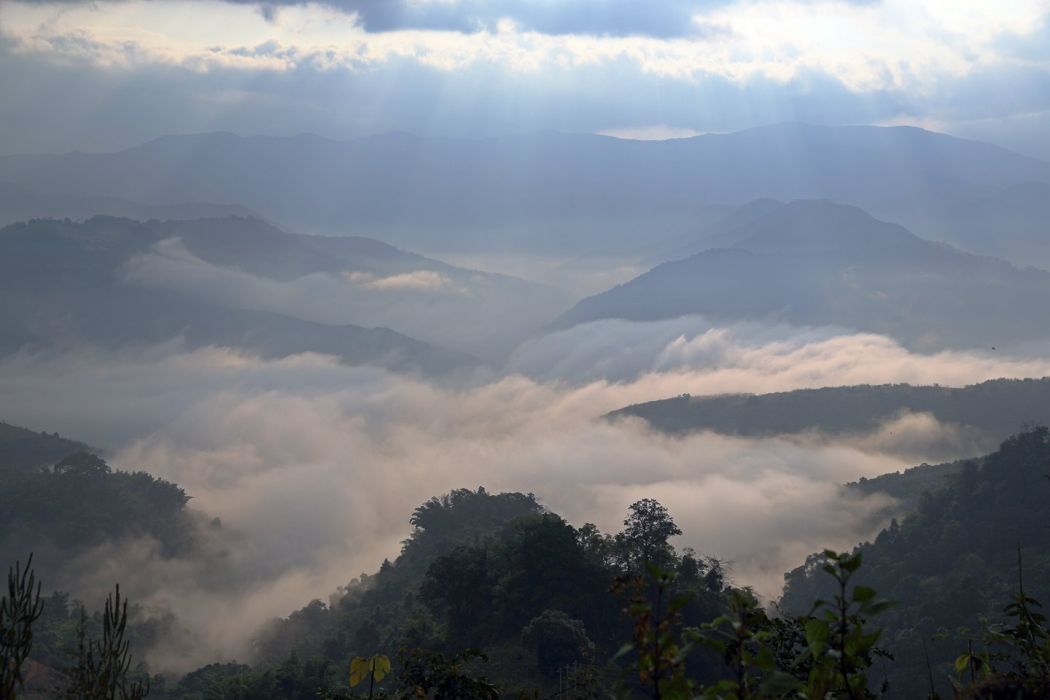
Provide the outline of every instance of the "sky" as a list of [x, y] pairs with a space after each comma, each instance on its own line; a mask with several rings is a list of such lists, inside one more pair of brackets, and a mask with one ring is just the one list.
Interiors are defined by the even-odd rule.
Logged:
[[603, 133], [632, 138], [665, 138], [734, 130], [785, 121], [837, 124], [911, 124], [996, 143], [1050, 160], [1050, 0], [663, 0], [335, 0], [331, 3], [152, 0], [48, 2], [1, 0], [0, 9], [0, 153], [114, 150], [167, 134], [223, 130], [243, 134], [291, 135], [307, 131], [339, 139], [392, 131], [468, 138], [543, 130]]

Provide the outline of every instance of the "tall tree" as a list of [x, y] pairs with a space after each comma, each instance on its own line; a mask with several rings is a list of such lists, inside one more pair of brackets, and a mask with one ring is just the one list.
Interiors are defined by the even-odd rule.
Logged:
[[656, 500], [647, 498], [631, 504], [628, 517], [624, 521], [624, 530], [615, 537], [621, 559], [626, 568], [640, 574], [648, 563], [663, 568], [669, 568], [675, 557], [674, 550], [668, 540], [683, 533], [665, 507]]

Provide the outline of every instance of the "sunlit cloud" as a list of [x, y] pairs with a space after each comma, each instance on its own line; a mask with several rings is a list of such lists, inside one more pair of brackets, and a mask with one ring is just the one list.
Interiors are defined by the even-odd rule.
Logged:
[[478, 65], [496, 65], [507, 71], [537, 73], [629, 61], [653, 76], [689, 81], [712, 75], [743, 82], [757, 78], [786, 82], [812, 70], [829, 74], [853, 90], [911, 87], [921, 89], [937, 79], [964, 75], [978, 67], [1011, 62], [1045, 61], [1045, 56], [1019, 58], [1004, 42], [1004, 36], [1022, 38], [1041, 30], [1049, 7], [1044, 0], [1023, 0], [1001, 3], [890, 0], [868, 4], [787, 1], [741, 2], [705, 8], [691, 18], [702, 31], [694, 35], [667, 37], [641, 35], [607, 36], [537, 32], [509, 19], [472, 32], [403, 28], [379, 33], [366, 31], [360, 15], [317, 4], [289, 6], [269, 17], [244, 4], [135, 1], [68, 6], [10, 3], [0, 13], [4, 33], [15, 41], [16, 51], [69, 60], [87, 60], [102, 66], [135, 65], [144, 62], [172, 63], [203, 71], [224, 67], [257, 70], [288, 70], [306, 65], [318, 70], [360, 70], [404, 57], [446, 72]]
[[700, 135], [702, 132], [686, 127], [676, 127], [663, 124], [603, 129], [595, 133], [624, 139], [639, 140], [664, 140], [690, 137]]

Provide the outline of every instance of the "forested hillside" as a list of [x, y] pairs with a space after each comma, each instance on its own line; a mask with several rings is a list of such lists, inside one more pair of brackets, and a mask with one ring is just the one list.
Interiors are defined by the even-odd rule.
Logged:
[[[183, 680], [170, 697], [189, 698], [183, 690], [205, 684], [214, 687], [250, 686], [259, 698], [307, 698], [317, 685], [338, 686], [348, 657], [386, 654], [438, 666], [469, 649], [482, 649], [487, 659], [474, 658], [463, 666], [496, 682], [510, 696], [537, 688], [549, 690], [569, 673], [586, 675], [588, 685], [611, 687], [620, 681], [620, 667], [611, 660], [631, 631], [621, 611], [626, 601], [610, 592], [619, 577], [644, 574], [643, 561], [657, 562], [678, 572], [675, 590], [690, 597], [683, 614], [687, 623], [697, 625], [718, 615], [725, 605], [728, 588], [720, 563], [673, 550], [667, 539], [680, 532], [667, 510], [652, 500], [633, 504], [622, 532], [608, 536], [589, 524], [577, 529], [541, 506], [532, 495], [461, 489], [422, 504], [412, 515], [413, 530], [396, 561], [385, 562], [376, 574], [357, 579], [325, 601], [317, 601], [266, 628], [257, 641], [259, 670], [233, 669], [226, 665], [203, 670]], [[715, 655], [697, 654], [689, 666], [699, 677], [714, 678], [720, 666]], [[280, 678], [294, 669], [294, 690], [280, 690]]]
[[104, 460], [88, 452], [77, 452], [60, 459], [51, 468], [19, 471], [0, 470], [0, 556], [9, 561], [24, 557], [28, 551], [38, 550], [38, 563], [51, 575], [69, 559], [97, 545], [126, 538], [146, 536], [160, 544], [162, 554], [170, 555], [187, 550], [193, 542], [193, 524], [186, 506], [190, 497], [176, 485], [142, 472], [113, 471]]
[[[806, 688], [853, 687], [854, 696], [835, 691], [825, 697], [924, 697], [932, 681], [944, 698], [952, 682], [971, 683], [953, 661], [968, 649], [990, 684], [1040, 683], [1032, 671], [1009, 671], [1009, 664], [1038, 653], [1017, 645], [1016, 627], [986, 628], [986, 619], [1010, 622], [1003, 609], [1018, 588], [1022, 563], [1026, 595], [1050, 600], [1050, 558], [1042, 534], [1050, 520], [1050, 430], [1040, 427], [1008, 439], [995, 454], [965, 464], [944, 489], [921, 496], [917, 511], [850, 555], [817, 554], [787, 576], [781, 614], [768, 617], [748, 590], [732, 587], [720, 562], [673, 548], [669, 539], [681, 533], [668, 510], [647, 498], [632, 504], [620, 532], [608, 535], [589, 524], [576, 528], [545, 508], [532, 495], [461, 489], [423, 503], [411, 515], [412, 530], [396, 559], [288, 616], [261, 627], [250, 660], [208, 664], [180, 678], [153, 676], [149, 697], [185, 700], [219, 697], [248, 700], [364, 697], [346, 686], [348, 658], [391, 659], [391, 671], [375, 697], [490, 698], [562, 694], [574, 698], [603, 697], [618, 687], [634, 697], [762, 699], [808, 697]], [[11, 482], [31, 509], [34, 491], [74, 485], [57, 496], [65, 510], [53, 523], [96, 523], [93, 530], [54, 532], [75, 545], [77, 537], [116, 537], [135, 528], [165, 539], [164, 520], [175, 523], [187, 500], [179, 488], [143, 474], [112, 473], [99, 458], [79, 453], [50, 469]], [[63, 658], [74, 648], [80, 605], [62, 593], [45, 597], [31, 660], [33, 693], [67, 678]], [[178, 634], [177, 609], [168, 616], [132, 609], [127, 635], [138, 658], [162, 637]], [[833, 630], [837, 619], [857, 638], [845, 671], [816, 634], [817, 624]], [[835, 601], [837, 577], [848, 595], [843, 613], [815, 600]], [[72, 493], [85, 494], [94, 505], [78, 512]], [[102, 619], [96, 613], [87, 619], [86, 633], [96, 634]], [[145, 678], [146, 667], [134, 666], [127, 678]], [[655, 672], [661, 690], [656, 697], [647, 683]], [[1037, 620], [1033, 639], [1050, 639]]]
[[831, 387], [764, 394], [741, 394], [714, 396], [683, 396], [629, 406], [609, 414], [610, 419], [636, 415], [658, 430], [674, 433], [708, 430], [731, 435], [762, 436], [818, 431], [828, 435], [845, 435], [869, 432], [904, 413], [927, 413], [941, 422], [975, 431], [984, 440], [996, 444], [1025, 426], [1050, 423], [1050, 378], [1020, 380], [996, 379], [961, 388], [934, 386], [891, 385]]
[[88, 446], [80, 442], [61, 437], [56, 433], [37, 432], [5, 423], [0, 422], [0, 478], [20, 474], [30, 473], [50, 467], [62, 459], [77, 452], [89, 451]]
[[[929, 653], [933, 678], [942, 697], [950, 696], [946, 678], [956, 675], [951, 663], [966, 647], [968, 638], [983, 652], [989, 650], [982, 640], [983, 619], [1004, 621], [1003, 608], [1017, 591], [1022, 570], [1025, 593], [1045, 602], [1050, 601], [1050, 549], [1046, 535], [1050, 520], [1050, 430], [1038, 428], [1007, 439], [996, 453], [966, 463], [947, 488], [922, 496], [917, 512], [883, 530], [873, 542], [861, 545], [857, 551], [863, 555], [863, 582], [897, 604], [879, 619], [884, 628], [883, 643], [896, 659], [884, 669], [897, 697], [924, 697], [931, 673], [926, 666], [924, 648]], [[815, 554], [802, 566], [787, 574], [782, 606], [790, 612], [806, 612], [812, 600], [830, 594], [822, 569], [823, 555]]]

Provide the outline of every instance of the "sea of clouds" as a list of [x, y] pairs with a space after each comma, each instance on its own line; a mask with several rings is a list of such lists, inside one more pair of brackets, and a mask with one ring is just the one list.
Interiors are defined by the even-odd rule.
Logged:
[[149, 541], [123, 542], [68, 563], [54, 583], [92, 602], [118, 581], [133, 599], [154, 610], [174, 609], [191, 645], [177, 635], [150, 655], [157, 669], [180, 670], [219, 658], [249, 658], [248, 642], [261, 621], [288, 613], [397, 555], [415, 505], [457, 487], [534, 492], [543, 504], [578, 526], [591, 521], [610, 533], [620, 528], [629, 503], [650, 496], [665, 504], [685, 532], [677, 544], [726, 561], [734, 581], [775, 599], [785, 572], [822, 547], [845, 548], [877, 531], [876, 514], [891, 504], [887, 496], [847, 496], [839, 485], [920, 463], [972, 455], [990, 447], [968, 431], [921, 414], [900, 416], [870, 434], [834, 437], [811, 434], [752, 439], [705, 433], [674, 437], [654, 432], [641, 420], [608, 421], [602, 415], [629, 404], [686, 393], [758, 392], [857, 383], [911, 382], [962, 385], [993, 378], [1050, 375], [1050, 360], [962, 351], [921, 356], [887, 338], [830, 328], [810, 329], [758, 324], [717, 326], [697, 318], [655, 323], [599, 322], [534, 339], [517, 350], [506, 371], [489, 370], [441, 383], [367, 367], [348, 367], [320, 354], [265, 361], [219, 348], [188, 351], [177, 342], [113, 354], [91, 349], [59, 353], [23, 353], [0, 360], [0, 394], [6, 397], [7, 421], [68, 435], [104, 449], [114, 467], [147, 471], [184, 486], [203, 524], [219, 516], [223, 528], [202, 527], [200, 551], [181, 559], [165, 558]]

